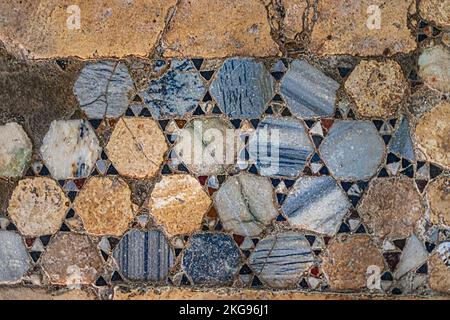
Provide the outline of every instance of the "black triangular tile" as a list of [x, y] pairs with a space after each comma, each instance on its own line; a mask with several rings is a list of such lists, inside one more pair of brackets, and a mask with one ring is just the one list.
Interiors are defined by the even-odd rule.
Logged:
[[192, 62], [196, 69], [199, 70], [200, 70], [204, 60], [202, 59], [194, 59], [196, 58], [192, 59]]
[[211, 80], [212, 76], [213, 78], [214, 72], [215, 71], [204, 71], [200, 72], [200, 73], [204, 79], [208, 81]]

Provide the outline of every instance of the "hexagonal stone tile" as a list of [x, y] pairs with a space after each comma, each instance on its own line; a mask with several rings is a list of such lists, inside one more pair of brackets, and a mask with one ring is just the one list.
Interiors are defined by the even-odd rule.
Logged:
[[288, 105], [292, 113], [297, 116], [303, 118], [333, 116], [335, 108], [336, 94], [339, 87], [339, 83], [325, 75], [322, 71], [313, 66], [304, 60], [296, 60], [292, 62], [288, 71], [281, 82], [281, 93]]
[[429, 184], [427, 188], [427, 197], [429, 205], [431, 210], [430, 214], [430, 218], [432, 223], [437, 224], [441, 223], [447, 226], [450, 226], [450, 177], [446, 176], [442, 176]]
[[10, 283], [19, 281], [26, 272], [27, 272], [31, 265], [29, 256], [26, 250], [23, 240], [19, 234], [9, 231], [0, 230], [0, 283]]
[[351, 207], [348, 197], [332, 177], [327, 176], [317, 177], [309, 177], [305, 176], [300, 178], [294, 185], [283, 204], [281, 209], [287, 217], [290, 224], [301, 229], [311, 230], [315, 232], [332, 236], [335, 235], [345, 215]]
[[85, 284], [93, 284], [96, 280], [98, 274], [102, 271], [103, 261], [98, 250], [87, 235], [76, 234], [72, 233], [58, 233], [51, 241], [41, 259], [41, 266], [48, 276], [51, 283], [60, 285], [75, 286]]
[[149, 205], [150, 213], [156, 218], [157, 222], [163, 225], [165, 229], [170, 235], [185, 234], [199, 230], [203, 216], [209, 208], [212, 202], [209, 196], [202, 188], [200, 184], [196, 179], [189, 175], [181, 174], [162, 176], [161, 181], [156, 184], [149, 200]]
[[309, 270], [315, 261], [315, 258], [308, 241], [302, 233], [289, 231], [266, 237], [259, 241], [255, 249], [249, 259], [249, 266], [262, 281], [272, 287], [277, 288], [287, 288], [297, 285], [300, 278], [305, 271]]
[[105, 61], [101, 61], [87, 64], [83, 69], [79, 77], [75, 83], [73, 90], [80, 104], [81, 108], [86, 114], [91, 119], [115, 118], [121, 116], [127, 108], [129, 103], [129, 93], [134, 88], [132, 79], [125, 64], [121, 62]]
[[101, 152], [100, 146], [94, 130], [90, 124], [84, 120], [76, 120], [62, 121], [57, 120], [52, 122], [49, 130], [44, 138], [40, 151], [43, 159], [52, 176], [59, 180], [77, 178], [83, 178], [89, 176]]
[[307, 133], [303, 124], [298, 120], [294, 118], [278, 118], [270, 116], [261, 121], [257, 129], [250, 139], [249, 144], [249, 153], [251, 161], [256, 161], [255, 165], [259, 170], [261, 175], [270, 176], [279, 176], [296, 177], [304, 168], [308, 159], [314, 151], [314, 147]]
[[233, 126], [229, 122], [217, 117], [209, 117], [207, 118], [196, 118], [187, 123], [181, 132], [174, 149], [179, 157], [184, 162], [191, 172], [201, 175], [223, 175], [231, 168], [235, 162], [236, 154], [234, 143], [234, 134], [232, 135], [233, 139], [228, 138], [227, 132], [233, 130]]
[[274, 196], [272, 186], [268, 179], [250, 174], [243, 173], [229, 177], [216, 193], [213, 195], [214, 204], [224, 229], [235, 234], [245, 236], [256, 236], [261, 233], [264, 229], [277, 215], [277, 211], [274, 205]]
[[239, 249], [231, 236], [218, 233], [202, 233], [193, 235], [189, 240], [188, 244], [183, 253], [182, 262], [183, 269], [189, 277], [195, 284], [204, 285], [224, 285], [230, 283], [240, 267], [241, 261], [241, 255]]
[[158, 173], [164, 159], [164, 155], [168, 149], [165, 137], [159, 126], [154, 120], [146, 118], [130, 118], [121, 118], [116, 125], [106, 148], [106, 153], [116, 169], [122, 175], [135, 178], [149, 178], [153, 177]]
[[336, 178], [344, 180], [363, 180], [372, 177], [376, 172], [385, 154], [385, 145], [378, 133], [373, 123], [369, 121], [336, 121], [320, 147], [322, 158], [328, 168]]
[[31, 237], [35, 237], [54, 234], [60, 229], [69, 207], [70, 201], [65, 195], [61, 188], [54, 180], [44, 177], [37, 177], [33, 178], [28, 178], [20, 181], [14, 191], [9, 202], [8, 213], [20, 232], [24, 235]]
[[450, 75], [448, 71], [450, 68], [450, 50], [442, 45], [438, 45], [433, 47], [425, 49], [420, 56], [418, 61], [419, 69], [419, 75], [429, 87], [440, 91], [444, 93], [450, 93]]
[[109, 176], [107, 177], [91, 177], [85, 184], [77, 196], [74, 202], [74, 208], [77, 214], [81, 217], [84, 227], [88, 233], [95, 235], [106, 235], [121, 236], [128, 228], [128, 226], [134, 216], [134, 206], [131, 200], [131, 190], [124, 180], [118, 177]]
[[440, 292], [449, 294], [450, 292], [450, 242], [444, 242], [439, 245], [437, 249], [429, 259], [429, 271], [430, 277], [429, 281], [431, 289]]
[[396, 114], [400, 104], [404, 97], [409, 84], [405, 78], [402, 69], [398, 63], [390, 60], [382, 62], [371, 60], [367, 61], [363, 59], [356, 67], [345, 82], [345, 89], [354, 100], [356, 102], [357, 112], [360, 116], [367, 117], [391, 117]]
[[150, 281], [162, 281], [166, 279], [170, 269], [174, 264], [174, 253], [163, 233], [158, 230], [142, 231], [134, 229], [125, 234], [114, 250], [113, 255], [121, 273], [127, 278], [131, 280]]
[[232, 58], [226, 60], [218, 72], [215, 79], [211, 85], [210, 92], [224, 112], [231, 118], [259, 118], [266, 108], [269, 101], [273, 98], [274, 94], [275, 81], [267, 70], [262, 62], [258, 62], [251, 58]]
[[22, 176], [24, 170], [31, 159], [32, 149], [32, 144], [26, 133], [18, 123], [8, 123], [0, 127], [0, 177], [10, 178], [14, 178]]
[[194, 110], [206, 93], [206, 88], [200, 75], [189, 60], [172, 60], [170, 68], [159, 78], [150, 81], [148, 88], [140, 93], [149, 109], [153, 117], [159, 119], [169, 117], [182, 117]]
[[363, 197], [359, 205], [358, 210], [369, 228], [373, 231], [376, 236], [392, 240], [406, 238], [411, 235], [417, 222], [425, 213], [425, 209], [420, 196], [412, 179], [403, 178], [379, 178], [372, 181], [366, 193]]
[[384, 268], [384, 261], [379, 249], [373, 243], [370, 236], [364, 235], [353, 235], [335, 238], [329, 245], [323, 258], [323, 269], [332, 290], [357, 290], [366, 288], [367, 284], [367, 273], [370, 266], [378, 266], [382, 272]]

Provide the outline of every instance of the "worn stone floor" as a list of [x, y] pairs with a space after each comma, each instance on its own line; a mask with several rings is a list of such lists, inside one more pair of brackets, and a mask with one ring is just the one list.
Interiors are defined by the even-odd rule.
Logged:
[[[450, 0], [121, 0], [107, 1], [59, 0], [1, 1], [0, 7], [0, 299], [449, 299], [450, 288]], [[263, 147], [260, 140], [271, 129], [280, 136]], [[192, 162], [191, 143], [209, 160]], [[231, 161], [217, 161], [218, 150], [231, 150]], [[237, 140], [221, 140], [207, 135], [213, 132], [223, 137], [237, 131]]]

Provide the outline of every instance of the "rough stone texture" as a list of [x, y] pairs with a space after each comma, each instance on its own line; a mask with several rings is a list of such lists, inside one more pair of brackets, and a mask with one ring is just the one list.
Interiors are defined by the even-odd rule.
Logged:
[[377, 169], [380, 164], [385, 152], [385, 145], [372, 122], [366, 121], [336, 121], [320, 147], [322, 158], [329, 170], [333, 173], [336, 178], [344, 180], [359, 180], [368, 179], [376, 173]]
[[51, 289], [48, 289], [36, 287], [21, 287], [16, 286], [12, 287], [0, 287], [0, 300], [41, 300], [95, 300], [96, 296], [93, 290], [85, 290], [79, 289], [55, 291]]
[[[2, 2], [0, 12], [4, 13], [4, 20], [0, 29], [0, 39], [11, 46], [11, 50], [20, 52], [34, 58], [46, 58], [66, 56], [78, 56], [84, 58], [89, 58], [99, 56], [113, 56], [122, 57], [132, 54], [144, 56], [150, 53], [157, 43], [165, 25], [165, 20], [170, 8], [175, 5], [176, 0], [146, 0], [124, 1], [116, 0], [112, 1], [102, 0], [98, 1], [44, 0], [37, 2], [33, 0], [27, 0], [19, 2], [12, 1]], [[81, 21], [81, 28], [73, 30], [67, 28], [67, 21], [71, 14], [66, 12], [70, 5], [78, 5], [80, 9]]]
[[19, 181], [18, 185], [14, 191], [9, 202], [8, 213], [21, 233], [30, 237], [34, 237], [54, 234], [59, 230], [66, 215], [70, 202], [63, 192], [58, 184], [54, 180], [43, 177], [38, 177], [34, 178], [30, 178]]
[[[233, 56], [273, 56], [279, 53], [278, 47], [271, 37], [267, 13], [263, 3], [256, 0], [227, 0], [223, 1], [199, 0], [195, 1], [181, 0], [171, 21], [163, 40], [164, 55], [168, 57], [203, 57], [207, 58]], [[226, 14], [223, 13], [226, 7]]]
[[164, 135], [157, 123], [151, 119], [143, 118], [121, 118], [116, 125], [108, 143], [106, 150], [109, 159], [120, 174], [126, 176], [136, 178], [150, 178], [155, 176], [158, 172], [163, 162], [165, 153], [167, 152], [168, 148]]
[[132, 280], [149, 281], [162, 281], [166, 279], [170, 269], [174, 263], [174, 253], [163, 233], [159, 230], [143, 231], [135, 229], [126, 233], [115, 249], [113, 255], [121, 273], [127, 278]]
[[281, 0], [277, 2], [283, 6], [284, 12], [284, 18], [282, 22], [282, 27], [283, 34], [286, 38], [290, 39], [295, 40], [297, 35], [304, 31], [304, 25], [303, 16], [308, 7], [307, 1], [303, 0]]
[[74, 209], [83, 221], [84, 227], [88, 233], [95, 235], [106, 235], [121, 236], [128, 228], [128, 226], [134, 216], [134, 206], [130, 200], [131, 192], [127, 184], [119, 177], [93, 177], [88, 180], [76, 198], [74, 204]]
[[[416, 42], [407, 25], [407, 16], [409, 9], [415, 10], [415, 0], [346, 0], [342, 1], [328, 0], [321, 0], [318, 4], [318, 17], [311, 35], [310, 49], [315, 53], [322, 55], [346, 54], [364, 56], [385, 55], [389, 56], [399, 53], [407, 53], [413, 51], [416, 47]], [[365, 26], [371, 15], [367, 12], [370, 5], [378, 5], [381, 11], [381, 29], [370, 29]]]
[[420, 56], [418, 61], [419, 69], [419, 75], [429, 87], [440, 91], [446, 93], [450, 93], [450, 53], [448, 48], [447, 50], [444, 46], [438, 45], [424, 50]]
[[315, 258], [308, 241], [302, 233], [294, 232], [284, 232], [273, 236], [269, 236], [259, 241], [255, 249], [249, 259], [249, 265], [260, 279], [271, 287], [280, 288], [285, 288], [293, 286], [297, 284], [301, 276], [305, 271], [309, 270], [315, 261]]
[[447, 226], [450, 226], [450, 178], [447, 176], [443, 176], [430, 183], [427, 188], [427, 197], [431, 210], [430, 215], [432, 223], [437, 224], [442, 223]]
[[430, 161], [432, 161], [444, 166], [450, 167], [450, 145], [448, 137], [450, 136], [450, 102], [442, 102], [426, 113], [420, 118], [417, 124], [415, 132], [416, 141], [420, 149]]
[[406, 238], [410, 236], [413, 231], [418, 220], [424, 215], [425, 211], [421, 198], [412, 180], [404, 178], [379, 178], [372, 181], [367, 192], [362, 199], [358, 209], [369, 228], [380, 238], [393, 240]]
[[258, 236], [264, 229], [277, 215], [277, 211], [274, 205], [274, 198], [272, 186], [268, 179], [248, 174], [240, 174], [228, 178], [218, 191], [214, 195], [214, 204], [224, 229], [234, 234], [245, 236]]
[[258, 62], [254, 59], [250, 58], [232, 58], [226, 60], [218, 72], [215, 79], [212, 83], [210, 89], [210, 93], [216, 100], [221, 109], [231, 118], [259, 118], [264, 111], [268, 102], [274, 97], [275, 83], [273, 78], [267, 70], [262, 62]]
[[216, 233], [203, 233], [193, 235], [189, 240], [189, 242], [183, 253], [182, 262], [182, 266], [186, 273], [192, 280], [195, 284], [208, 285], [223, 285], [229, 283], [237, 272], [241, 262], [241, 256], [240, 251], [233, 239], [228, 235]]
[[40, 150], [42, 157], [48, 169], [54, 178], [59, 180], [75, 178], [84, 178], [89, 176], [94, 167], [95, 163], [101, 154], [101, 149], [95, 132], [91, 125], [85, 120], [71, 120], [67, 121], [53, 121], [48, 132], [44, 138], [42, 146]]
[[432, 289], [436, 291], [448, 294], [450, 293], [450, 242], [441, 243], [435, 253], [430, 257], [429, 262], [429, 271], [430, 277], [429, 282]]
[[90, 119], [95, 119], [112, 118], [121, 116], [128, 107], [129, 97], [129, 93], [133, 88], [133, 82], [126, 65], [120, 62], [106, 61], [100, 61], [102, 62], [88, 63], [83, 69], [73, 88], [74, 93], [76, 96], [82, 109]]
[[328, 279], [329, 284], [332, 290], [342, 291], [349, 290], [356, 290], [365, 288], [367, 284], [367, 271], [368, 267], [373, 265], [378, 266], [382, 271], [384, 268], [384, 263], [382, 255], [374, 244], [372, 244], [370, 237], [366, 235], [355, 235], [347, 237], [345, 236], [333, 240], [329, 246], [323, 260], [323, 269]]
[[19, 234], [13, 232], [0, 230], [0, 283], [10, 283], [19, 281], [31, 265], [29, 256], [25, 248], [24, 242]]
[[380, 62], [372, 60], [363, 60], [358, 64], [345, 83], [345, 88], [352, 98], [355, 100], [358, 114], [363, 117], [377, 117], [386, 118], [394, 116], [397, 112], [399, 105], [403, 99], [408, 86], [407, 82], [400, 66], [397, 62], [390, 60], [384, 62]]
[[290, 224], [301, 229], [310, 230], [315, 232], [332, 236], [336, 234], [337, 230], [342, 222], [343, 217], [347, 213], [351, 206], [347, 196], [332, 177], [327, 176], [319, 177], [305, 177], [300, 178], [293, 186], [282, 206], [282, 210], [287, 217]]
[[421, 0], [418, 8], [420, 16], [424, 19], [429, 22], [433, 22], [439, 26], [443, 28], [450, 28], [450, 0]]
[[334, 80], [325, 75], [322, 71], [313, 66], [304, 60], [296, 60], [291, 63], [289, 70], [283, 78], [281, 85], [281, 93], [293, 114], [299, 117], [305, 118], [333, 116], [334, 114], [336, 98], [336, 93], [339, 88], [339, 84]]
[[418, 237], [414, 233], [407, 241], [405, 246], [403, 249], [401, 257], [394, 275], [396, 279], [400, 278], [410, 271], [414, 270], [418, 268], [427, 261], [428, 255], [424, 245]]
[[44, 270], [48, 276], [51, 283], [62, 285], [72, 285], [93, 284], [102, 268], [103, 262], [100, 254], [87, 235], [68, 233], [58, 233], [52, 240], [47, 248], [47, 250], [41, 258], [41, 263]]
[[149, 200], [149, 207], [151, 215], [156, 218], [156, 221], [164, 226], [165, 230], [171, 235], [190, 233], [200, 229], [202, 218], [209, 208], [212, 202], [210, 198], [202, 188], [200, 184], [196, 179], [189, 175], [181, 174], [175, 175], [163, 176], [161, 181], [156, 184]]
[[0, 126], [0, 177], [9, 178], [13, 178], [22, 176], [23, 172], [31, 159], [32, 149], [32, 145], [30, 140], [20, 125], [16, 123], [7, 123], [6, 125]]

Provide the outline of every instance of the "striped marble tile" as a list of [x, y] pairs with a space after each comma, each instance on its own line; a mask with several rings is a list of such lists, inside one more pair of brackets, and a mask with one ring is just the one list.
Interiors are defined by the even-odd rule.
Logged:
[[113, 255], [121, 273], [127, 278], [131, 280], [152, 281], [164, 281], [174, 263], [174, 255], [173, 250], [170, 246], [163, 233], [157, 230], [152, 230], [147, 232], [134, 229], [125, 234], [115, 249]]

